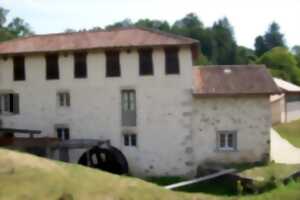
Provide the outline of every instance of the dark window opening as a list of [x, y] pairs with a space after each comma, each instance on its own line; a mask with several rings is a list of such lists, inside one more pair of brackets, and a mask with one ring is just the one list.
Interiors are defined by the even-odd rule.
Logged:
[[0, 113], [6, 114], [8, 113], [15, 114], [19, 114], [19, 96], [20, 95], [11, 93], [9, 94], [4, 94], [0, 95]]
[[17, 56], [13, 57], [14, 74], [14, 80], [17, 81], [24, 81], [26, 77], [25, 76], [25, 60], [24, 56]]
[[68, 92], [58, 92], [57, 95], [57, 99], [59, 107], [70, 107], [70, 93]]
[[59, 79], [59, 69], [58, 58], [58, 54], [49, 54], [47, 55], [46, 56], [46, 79], [49, 80], [54, 80]]
[[119, 56], [119, 52], [117, 51], [107, 51], [106, 54], [106, 77], [120, 77], [121, 75], [120, 63]]
[[61, 140], [69, 140], [70, 138], [70, 133], [69, 128], [63, 127], [58, 127], [60, 128], [56, 128], [57, 133], [57, 137]]
[[125, 134], [123, 135], [124, 139], [124, 144], [125, 146], [129, 146], [136, 147], [137, 145], [137, 135], [135, 134]]
[[83, 52], [79, 52], [81, 53], [74, 53], [74, 77], [77, 78], [86, 78], [87, 76], [87, 63], [86, 59], [87, 57], [87, 53]]
[[165, 51], [165, 60], [166, 74], [178, 74], [180, 73], [179, 66], [178, 49], [179, 48], [166, 48]]
[[140, 75], [153, 75], [153, 64], [152, 53], [152, 49], [143, 49], [139, 50], [139, 69]]
[[218, 141], [217, 148], [222, 151], [228, 151], [237, 150], [237, 131], [218, 131], [217, 134]]

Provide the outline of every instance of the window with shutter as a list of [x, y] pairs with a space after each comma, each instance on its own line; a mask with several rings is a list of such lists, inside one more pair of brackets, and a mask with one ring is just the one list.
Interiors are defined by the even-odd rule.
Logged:
[[136, 126], [136, 95], [135, 90], [123, 90], [121, 91], [122, 117], [122, 125], [125, 126]]

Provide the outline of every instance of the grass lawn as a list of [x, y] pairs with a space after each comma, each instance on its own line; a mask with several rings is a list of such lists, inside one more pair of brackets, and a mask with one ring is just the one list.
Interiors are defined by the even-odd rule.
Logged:
[[295, 182], [289, 184], [286, 186], [282, 186], [273, 190], [262, 194], [256, 195], [251, 195], [247, 196], [237, 197], [230, 198], [230, 199], [235, 200], [299, 200], [300, 198], [300, 184], [299, 180], [296, 184]]
[[[262, 199], [270, 199], [275, 200], [280, 199], [299, 200], [300, 194], [300, 182], [289, 185], [260, 195], [239, 197], [235, 196], [229, 196], [226, 190], [226, 183], [222, 182], [214, 182], [191, 186], [180, 190], [186, 192], [173, 191], [167, 190], [157, 185], [135, 178], [114, 175], [100, 171], [72, 164], [68, 164], [49, 160], [23, 153], [0, 149], [0, 199], [7, 200], [65, 200], [133, 200], [163, 200], [167, 199], [178, 200], [210, 200], [233, 199], [257, 200]], [[165, 178], [160, 181], [161, 185], [165, 185], [182, 180], [178, 178]], [[262, 174], [262, 169], [256, 169], [254, 174]], [[199, 188], [202, 188], [203, 193], [199, 193]], [[188, 192], [198, 192], [196, 193], [186, 193]]]
[[[300, 165], [289, 165], [271, 163], [267, 165], [262, 165], [260, 164], [256, 165], [250, 164], [232, 165], [232, 168], [236, 168], [241, 176], [245, 176], [250, 178], [257, 179], [263, 181], [270, 181], [271, 177], [275, 177], [278, 179], [282, 179], [300, 170]], [[229, 183], [228, 181], [221, 178], [213, 179], [209, 181], [197, 183], [192, 185], [181, 187], [176, 189], [176, 191], [192, 193], [204, 193], [212, 195], [223, 196], [236, 196], [237, 192], [236, 191], [236, 183]], [[162, 186], [169, 185], [178, 182], [185, 180], [178, 177], [167, 177], [153, 178], [153, 177], [148, 179], [148, 181], [155, 183]]]
[[214, 198], [207, 198], [203, 194], [192, 195], [170, 191], [156, 185], [148, 183], [137, 178], [123, 177], [76, 165], [53, 161], [22, 153], [0, 149], [0, 199], [7, 200], [59, 200], [63, 195], [68, 196], [72, 195], [72, 198], [65, 198], [64, 200], [112, 200], [147, 200], [158, 199], [186, 200], [197, 199], [216, 199]]
[[290, 143], [299, 148], [300, 148], [300, 120], [299, 120], [288, 123], [282, 124], [277, 125], [274, 127], [277, 132], [284, 138], [288, 140]]

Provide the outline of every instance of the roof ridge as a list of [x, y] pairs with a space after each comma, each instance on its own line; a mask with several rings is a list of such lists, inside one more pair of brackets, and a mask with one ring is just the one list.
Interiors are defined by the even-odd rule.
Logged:
[[262, 64], [243, 64], [245, 65], [241, 64], [236, 64], [232, 65], [198, 65], [193, 67], [198, 67], [199, 69], [203, 68], [201, 69], [206, 68], [212, 68], [217, 69], [217, 68], [221, 69], [226, 68], [232, 68], [247, 67], [251, 68], [262, 67], [266, 68], [266, 65]]
[[[128, 27], [122, 27], [112, 28], [94, 31], [87, 31], [67, 32], [61, 32], [55, 33], [39, 34], [22, 37], [17, 38], [10, 40], [2, 42], [2, 44], [5, 43], [19, 40], [23, 40], [32, 38], [43, 37], [62, 36], [74, 35], [86, 33], [90, 34], [104, 32], [124, 31], [133, 29], [137, 29], [161, 35], [164, 35], [168, 37], [172, 37], [176, 39], [194, 41], [192, 42], [199, 43], [199, 41], [191, 38], [178, 35], [171, 33], [166, 32], [155, 29], [143, 27], [135, 26], [130, 26]], [[1, 41], [0, 43], [1, 45]]]
[[166, 36], [175, 38], [176, 39], [180, 39], [194, 41], [195, 43], [199, 43], [199, 41], [195, 39], [187, 37], [181, 35], [177, 35], [173, 33], [162, 31], [161, 30], [152, 28], [144, 27], [135, 26], [135, 28], [140, 29], [142, 30], [151, 32], [157, 34], [161, 34]]

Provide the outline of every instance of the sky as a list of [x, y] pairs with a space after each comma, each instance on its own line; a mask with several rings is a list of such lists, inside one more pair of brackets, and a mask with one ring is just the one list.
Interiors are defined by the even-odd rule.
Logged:
[[289, 47], [296, 45], [300, 45], [300, 0], [107, 0], [9, 0], [0, 0], [0, 6], [10, 10], [8, 17], [9, 20], [17, 16], [22, 18], [29, 23], [34, 32], [40, 34], [62, 32], [68, 28], [76, 29], [91, 28], [97, 26], [104, 27], [109, 24], [128, 18], [134, 21], [144, 18], [163, 20], [173, 23], [177, 20], [182, 18], [187, 14], [192, 12], [197, 14], [205, 26], [210, 26], [217, 20], [226, 16], [234, 27], [235, 37], [239, 45], [241, 45], [253, 48], [255, 37], [265, 33], [270, 23], [276, 21], [280, 26]]

